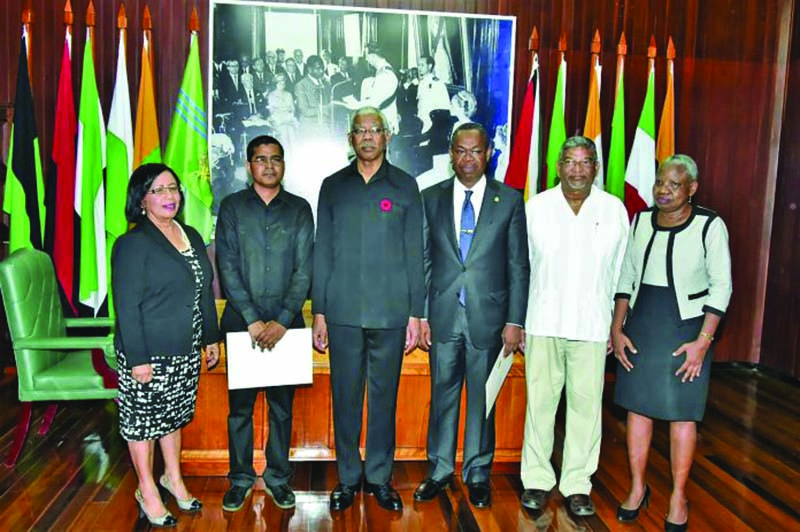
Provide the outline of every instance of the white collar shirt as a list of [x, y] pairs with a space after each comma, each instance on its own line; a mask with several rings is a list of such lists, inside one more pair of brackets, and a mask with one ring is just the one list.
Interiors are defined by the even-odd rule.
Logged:
[[464, 201], [466, 196], [466, 191], [470, 189], [473, 193], [470, 199], [475, 215], [475, 225], [477, 226], [481, 208], [486, 188], [486, 177], [482, 175], [472, 188], [468, 189], [461, 183], [457, 177], [454, 180], [453, 206], [454, 218], [455, 223], [454, 228], [457, 242], [459, 241], [461, 226], [461, 219]]
[[526, 208], [531, 274], [525, 329], [527, 334], [561, 338], [569, 340], [603, 342], [608, 341], [613, 311], [613, 300], [626, 247], [629, 223], [624, 206], [617, 198], [601, 190], [593, 188], [576, 215], [569, 206], [560, 187], [555, 187], [529, 198]]

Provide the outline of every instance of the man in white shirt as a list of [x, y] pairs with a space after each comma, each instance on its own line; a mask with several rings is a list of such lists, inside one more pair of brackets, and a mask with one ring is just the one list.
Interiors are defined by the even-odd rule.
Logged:
[[432, 127], [431, 111], [438, 110], [450, 110], [450, 100], [445, 83], [436, 77], [434, 73], [435, 62], [433, 58], [429, 56], [420, 56], [418, 63], [419, 80], [417, 92], [417, 114], [422, 123], [422, 134], [426, 133]]
[[392, 68], [391, 64], [383, 57], [383, 53], [376, 43], [371, 42], [366, 45], [366, 59], [369, 65], [375, 69], [375, 74], [362, 80], [360, 93], [361, 97], [360, 101], [354, 100], [347, 104], [350, 109], [354, 110], [364, 106], [372, 106], [377, 108], [383, 113], [386, 120], [386, 126], [392, 134], [397, 133], [399, 121], [396, 100], [396, 94], [399, 83], [398, 79]]
[[595, 510], [590, 497], [592, 475], [596, 470], [600, 453], [602, 396], [605, 361], [612, 317], [613, 300], [625, 250], [629, 225], [625, 208], [619, 199], [592, 186], [599, 168], [596, 145], [586, 137], [571, 137], [562, 145], [558, 165], [560, 185], [530, 198], [526, 207], [531, 276], [525, 327], [527, 402], [521, 469], [523, 487], [522, 506], [537, 510], [545, 508], [550, 490], [556, 485], [556, 477], [550, 461], [553, 447], [555, 415], [565, 384], [567, 403], [566, 430], [559, 491], [566, 497], [569, 510], [577, 516], [593, 515]]

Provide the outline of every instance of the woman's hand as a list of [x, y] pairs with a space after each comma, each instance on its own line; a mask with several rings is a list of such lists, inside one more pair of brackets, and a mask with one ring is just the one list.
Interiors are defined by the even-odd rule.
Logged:
[[206, 346], [206, 354], [205, 358], [207, 367], [207, 371], [212, 369], [218, 364], [220, 354], [219, 347], [219, 343], [214, 343]]
[[638, 352], [629, 338], [620, 328], [616, 330], [612, 331], [612, 337], [613, 349], [615, 357], [626, 371], [630, 371], [633, 367], [633, 365], [628, 358], [626, 353], [626, 349], [630, 350], [633, 354]]
[[678, 376], [683, 375], [681, 380], [684, 384], [687, 380], [691, 382], [700, 375], [701, 370], [706, 353], [711, 344], [711, 340], [702, 336], [691, 342], [683, 343], [673, 354], [673, 358], [685, 353], [687, 358], [674, 375]]
[[151, 381], [153, 377], [152, 365], [148, 363], [148, 364], [137, 365], [132, 368], [132, 375], [134, 379], [141, 384], [145, 384]]

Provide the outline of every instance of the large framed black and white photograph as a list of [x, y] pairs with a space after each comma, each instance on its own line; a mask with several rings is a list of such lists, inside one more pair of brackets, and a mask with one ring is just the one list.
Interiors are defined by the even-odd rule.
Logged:
[[502, 180], [508, 163], [515, 34], [515, 17], [456, 15], [442, 13], [229, 0], [212, 0], [209, 109], [212, 180], [216, 208], [223, 197], [249, 184], [245, 166], [247, 142], [259, 134], [270, 134], [285, 146], [286, 171], [284, 182], [286, 189], [307, 199], [315, 210], [321, 180], [347, 164], [352, 152], [346, 139], [351, 113], [360, 106], [371, 105], [382, 110], [392, 134], [388, 149], [388, 160], [417, 178], [420, 190], [451, 176], [448, 148], [451, 131], [463, 122], [474, 121], [485, 126], [496, 148], [487, 173]]

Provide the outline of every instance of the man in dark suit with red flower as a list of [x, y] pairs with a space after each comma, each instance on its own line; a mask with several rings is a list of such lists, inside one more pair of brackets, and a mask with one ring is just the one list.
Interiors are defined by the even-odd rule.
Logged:
[[[312, 290], [313, 335], [315, 347], [321, 351], [329, 347], [335, 442], [339, 482], [331, 494], [329, 507], [335, 511], [349, 508], [363, 485], [365, 492], [375, 496], [380, 507], [393, 511], [402, 511], [402, 500], [390, 483], [395, 449], [395, 413], [403, 354], [415, 348], [419, 335], [419, 318], [424, 312], [424, 281], [422, 251], [422, 207], [420, 195], [414, 178], [387, 161], [384, 154], [391, 135], [384, 117], [376, 107], [365, 107], [355, 111], [348, 136], [356, 157], [352, 163], [324, 180], [319, 195]], [[363, 398], [366, 384], [368, 398], [367, 439], [364, 466], [359, 455]]]

